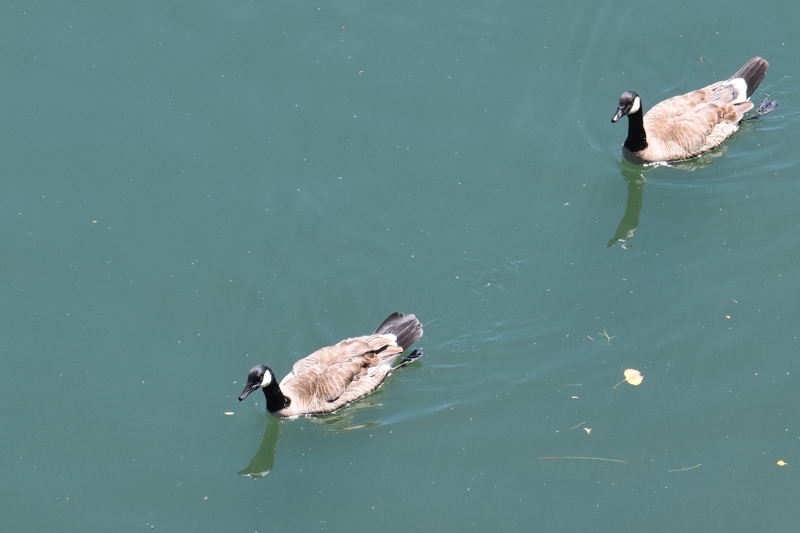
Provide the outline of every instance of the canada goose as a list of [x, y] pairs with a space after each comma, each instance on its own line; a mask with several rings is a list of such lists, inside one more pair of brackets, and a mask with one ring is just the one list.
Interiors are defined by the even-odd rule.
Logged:
[[[769, 63], [758, 56], [748, 62], [730, 78], [680, 96], [673, 97], [659, 103], [642, 116], [642, 104], [639, 95], [631, 90], [621, 94], [618, 108], [612, 119], [614, 123], [623, 116], [628, 115], [628, 135], [622, 149], [624, 158], [637, 164], [660, 163], [687, 160], [715, 148], [736, 131], [746, 112], [753, 108], [753, 103], [748, 100], [764, 78]], [[755, 118], [767, 113], [776, 107], [777, 103], [765, 100], [751, 118]]]
[[240, 402], [251, 393], [261, 388], [265, 393], [267, 410], [277, 417], [292, 417], [330, 413], [376, 390], [395, 369], [406, 365], [422, 356], [422, 350], [415, 350], [393, 368], [394, 361], [423, 335], [422, 326], [413, 314], [405, 315], [395, 312], [384, 320], [373, 334], [344, 340], [333, 346], [323, 348], [296, 362], [291, 372], [278, 384], [272, 370], [264, 365], [255, 366], [250, 370], [244, 390], [239, 397]]

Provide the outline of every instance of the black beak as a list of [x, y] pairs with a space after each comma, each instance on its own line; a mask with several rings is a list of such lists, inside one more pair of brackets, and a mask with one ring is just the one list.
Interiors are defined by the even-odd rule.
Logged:
[[611, 122], [614, 123], [618, 121], [621, 117], [625, 115], [625, 110], [621, 107], [619, 107], [617, 111], [613, 117], [612, 116]]
[[238, 398], [240, 402], [241, 401], [242, 401], [248, 397], [250, 393], [257, 389], [258, 387], [253, 386], [251, 383], [247, 383], [243, 391]]

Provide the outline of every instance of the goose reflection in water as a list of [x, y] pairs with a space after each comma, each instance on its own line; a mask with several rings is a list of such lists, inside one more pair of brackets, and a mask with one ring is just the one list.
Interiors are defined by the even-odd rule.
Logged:
[[608, 243], [608, 247], [612, 247], [619, 242], [623, 250], [632, 247], [631, 241], [639, 224], [639, 219], [643, 203], [643, 192], [646, 179], [645, 174], [654, 170], [659, 167], [667, 166], [673, 169], [690, 172], [707, 167], [724, 154], [729, 147], [723, 146], [715, 150], [688, 161], [666, 164], [643, 166], [630, 163], [623, 160], [621, 173], [627, 184], [627, 196], [625, 212], [612, 238]]
[[639, 218], [642, 206], [643, 196], [643, 189], [645, 181], [644, 173], [640, 170], [634, 170], [627, 168], [622, 171], [623, 176], [627, 182], [627, 198], [625, 212], [612, 239], [608, 242], [608, 247], [614, 246], [617, 242], [621, 243], [621, 248], [626, 249], [631, 246], [629, 242], [633, 237], [639, 223]]

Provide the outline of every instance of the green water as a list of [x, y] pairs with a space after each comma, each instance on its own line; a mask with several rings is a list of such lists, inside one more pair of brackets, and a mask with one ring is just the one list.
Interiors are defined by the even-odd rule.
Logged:
[[[3, 474], [0, 531], [9, 532], [82, 531], [676, 531], [795, 531], [798, 519], [800, 230], [797, 84], [800, 8], [783, 0], [752, 4], [626, 2], [538, 4], [527, 2], [273, 2], [5, 3], [2, 18], [0, 156], [0, 370]], [[347, 337], [369, 333], [392, 311], [413, 312], [425, 323], [424, 358], [392, 376], [377, 394], [331, 417], [278, 422], [265, 414], [263, 396], [236, 401], [251, 366], [266, 362], [282, 377], [297, 358]], [[610, 123], [621, 91], [636, 90], [646, 105], [727, 77], [756, 54], [772, 63], [753, 100], [776, 99], [781, 107], [760, 121], [746, 123], [717, 153], [682, 168], [643, 169], [620, 161], [626, 125]], [[617, 384], [628, 367], [645, 375], [640, 387]]]

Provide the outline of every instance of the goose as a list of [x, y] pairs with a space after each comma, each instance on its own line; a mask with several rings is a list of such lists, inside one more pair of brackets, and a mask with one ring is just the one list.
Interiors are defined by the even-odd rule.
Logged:
[[[618, 108], [612, 119], [612, 124], [627, 114], [628, 118], [628, 134], [622, 148], [624, 158], [633, 163], [642, 164], [666, 163], [690, 159], [717, 147], [738, 129], [745, 113], [753, 108], [754, 104], [748, 100], [763, 79], [769, 64], [763, 58], [755, 57], [749, 61], [728, 79], [688, 93], [670, 98], [657, 104], [643, 116], [641, 98], [634, 91], [626, 91], [621, 95]], [[773, 110], [778, 103], [764, 99], [757, 111], [749, 118], [756, 118]]]
[[423, 351], [419, 349], [413, 351], [394, 367], [394, 362], [423, 335], [422, 326], [413, 313], [406, 315], [395, 312], [385, 319], [371, 335], [346, 339], [333, 346], [323, 348], [296, 362], [291, 372], [278, 384], [272, 370], [264, 365], [258, 365], [250, 369], [245, 387], [238, 399], [242, 401], [259, 388], [265, 393], [267, 412], [281, 418], [291, 418], [331, 413], [352, 402], [375, 391], [393, 371], [418, 359], [423, 355]]

